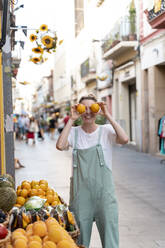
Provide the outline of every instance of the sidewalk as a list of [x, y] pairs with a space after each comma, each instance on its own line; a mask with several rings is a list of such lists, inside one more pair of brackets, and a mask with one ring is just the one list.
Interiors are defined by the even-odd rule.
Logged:
[[[161, 158], [155, 157], [126, 148], [116, 146], [118, 147], [114, 147], [113, 166], [113, 172], [116, 188], [116, 192], [119, 204], [119, 214], [120, 248], [165, 248], [165, 192], [164, 188], [165, 184], [165, 165], [160, 163]], [[32, 144], [27, 145], [23, 142], [16, 141], [16, 150], [15, 154], [26, 167], [26, 168], [16, 170], [16, 184], [19, 185], [24, 180], [38, 180], [42, 178], [46, 179], [49, 183], [64, 199], [68, 204], [69, 198], [69, 180], [71, 173], [71, 151], [63, 151], [63, 152], [56, 150], [55, 141], [49, 140], [48, 136], [44, 142], [37, 142], [35, 146], [31, 145]], [[90, 248], [101, 248], [101, 243], [95, 224], [93, 228]]]

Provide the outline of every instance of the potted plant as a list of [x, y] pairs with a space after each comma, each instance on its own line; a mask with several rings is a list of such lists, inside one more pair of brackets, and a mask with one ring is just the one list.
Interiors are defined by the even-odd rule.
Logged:
[[129, 39], [130, 41], [135, 40], [136, 40], [136, 11], [135, 7], [134, 0], [132, 0], [131, 4], [130, 5], [129, 14], [130, 30]]

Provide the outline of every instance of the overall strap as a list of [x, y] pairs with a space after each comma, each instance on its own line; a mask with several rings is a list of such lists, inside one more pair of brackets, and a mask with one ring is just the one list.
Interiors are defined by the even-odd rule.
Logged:
[[79, 129], [75, 128], [75, 132], [74, 143], [74, 149], [77, 149], [77, 145], [78, 135], [78, 130]]
[[102, 131], [102, 126], [99, 127], [98, 142], [96, 143], [100, 144], [101, 137]]
[[77, 165], [77, 144], [78, 134], [78, 130], [76, 127], [75, 132], [74, 142], [73, 157], [73, 167], [75, 167], [76, 169]]

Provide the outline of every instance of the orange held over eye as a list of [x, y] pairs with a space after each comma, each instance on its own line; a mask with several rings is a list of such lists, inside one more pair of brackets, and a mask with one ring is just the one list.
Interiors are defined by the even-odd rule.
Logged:
[[81, 104], [78, 104], [77, 109], [76, 107], [78, 113], [79, 112], [81, 114], [85, 112], [86, 110], [86, 109], [85, 105]]
[[99, 111], [100, 107], [98, 103], [93, 103], [90, 107], [90, 108], [93, 113], [97, 113]]

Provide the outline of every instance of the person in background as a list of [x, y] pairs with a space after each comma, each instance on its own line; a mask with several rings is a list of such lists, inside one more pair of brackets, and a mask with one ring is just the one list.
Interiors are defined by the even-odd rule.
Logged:
[[56, 125], [57, 120], [56, 119], [56, 114], [54, 113], [52, 113], [51, 118], [49, 121], [49, 127], [50, 133], [50, 137], [53, 141], [54, 138]]
[[45, 122], [43, 115], [41, 115], [38, 121], [38, 125], [39, 129], [38, 134], [38, 138], [42, 139], [43, 141], [44, 139], [44, 132], [46, 124], [46, 120]]
[[61, 133], [64, 127], [63, 115], [61, 114], [59, 117], [57, 123], [58, 131], [61, 135]]
[[33, 116], [30, 118], [29, 125], [27, 135], [26, 143], [28, 144], [28, 140], [31, 139], [33, 140], [33, 144], [35, 144], [36, 143], [35, 138], [35, 133], [38, 132], [38, 125], [34, 117]]
[[66, 125], [70, 117], [69, 114], [69, 112], [67, 112], [67, 113], [63, 120], [64, 124], [65, 125]]
[[[74, 212], [80, 231], [78, 243], [83, 245], [87, 248], [89, 247], [93, 222], [95, 220], [99, 232], [103, 248], [119, 248], [118, 217], [118, 206], [114, 186], [112, 174], [112, 145], [116, 143], [121, 144], [126, 144], [128, 141], [128, 136], [118, 123], [114, 120], [109, 112], [105, 102], [98, 102], [102, 114], [108, 119], [109, 124], [99, 125], [95, 124], [97, 113], [92, 112], [91, 105], [97, 103], [96, 99], [92, 94], [81, 98], [79, 102], [85, 106], [85, 111], [82, 115], [77, 112], [77, 105], [72, 106], [71, 111], [71, 116], [58, 139], [56, 144], [56, 148], [62, 151], [68, 149], [70, 145], [73, 148], [72, 175], [70, 186], [70, 205], [69, 203], [70, 210]], [[83, 122], [81, 126], [73, 127], [73, 124], [81, 115]]]

